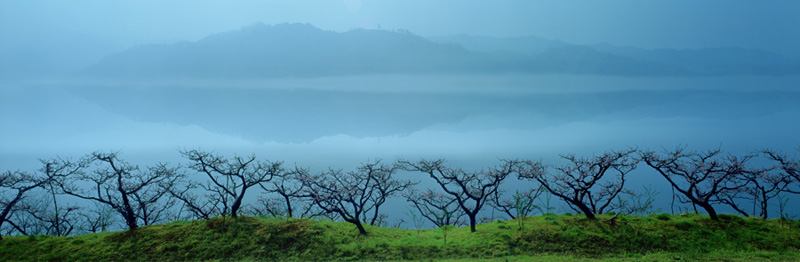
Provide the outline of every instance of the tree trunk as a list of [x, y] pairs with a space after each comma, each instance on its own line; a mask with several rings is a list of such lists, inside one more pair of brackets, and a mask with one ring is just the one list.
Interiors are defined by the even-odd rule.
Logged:
[[573, 204], [579, 208], [585, 215], [588, 218], [586, 219], [594, 220], [597, 218], [590, 208], [581, 202], [573, 202]]
[[379, 216], [379, 214], [377, 206], [376, 207], [374, 210], [374, 213], [372, 218], [369, 223], [369, 224], [373, 226], [378, 226], [375, 224]]
[[[768, 217], [768, 199], [766, 195], [766, 192], [765, 194], [763, 189], [762, 192], [762, 200], [764, 201], [761, 201], [762, 209], [762, 218], [766, 220]], [[755, 216], [755, 211], [754, 214]]]
[[121, 175], [118, 175], [118, 191], [120, 192], [123, 203], [122, 204], [122, 208], [124, 212], [123, 216], [126, 221], [126, 223], [130, 229], [134, 229], [138, 227], [136, 223], [136, 216], [134, 211], [130, 204], [130, 201], [128, 197], [128, 192], [123, 189], [122, 184], [123, 186]]
[[245, 189], [244, 190], [243, 188], [241, 193], [236, 199], [231, 207], [231, 217], [236, 218], [237, 218], [237, 213], [239, 208], [241, 207], [242, 199], [243, 198]]
[[705, 203], [701, 204], [697, 204], [700, 205], [703, 209], [707, 210], [706, 211], [709, 215], [710, 216], [711, 220], [718, 221], [719, 221], [719, 218], [716, 212], [713, 207], [709, 204]]
[[674, 215], [675, 215], [674, 209], [675, 197], [675, 189], [676, 188], [672, 187], [672, 196], [671, 207], [670, 205], [671, 209], [671, 214]]
[[730, 205], [732, 208], [743, 216], [745, 217], [749, 217], [750, 215], [743, 210], [738, 207], [737, 206], [732, 204], [733, 205]]
[[363, 235], [367, 235], [367, 233], [361, 222], [359, 218], [357, 217], [346, 218], [343, 213], [337, 212], [338, 213], [341, 215], [344, 221], [355, 225], [358, 229], [360, 234]]
[[470, 228], [471, 232], [476, 232], [476, 215], [478, 214], [468, 214], [468, 216], [470, 220]]
[[367, 235], [367, 233], [365, 229], [361, 223], [359, 222], [361, 221], [355, 220], [357, 221], [353, 222], [357, 227], [361, 235]]
[[54, 222], [56, 235], [61, 236], [62, 236], [61, 225], [60, 221], [59, 209], [57, 200], [55, 192], [55, 189], [51, 187], [52, 196], [53, 200], [53, 205], [55, 214], [53, 218], [54, 218]]
[[126, 214], [124, 217], [126, 221], [126, 223], [130, 230], [136, 229], [138, 226], [136, 222], [136, 216], [133, 214]]
[[293, 217], [293, 212], [291, 202], [289, 197], [285, 195], [284, 194], [285, 201], [287, 205], [287, 209], [288, 217]]
[[0, 225], [1, 227], [3, 223], [9, 219], [9, 215], [11, 214], [11, 211], [15, 204], [22, 198], [23, 194], [24, 191], [18, 191], [16, 195], [15, 194], [15, 198], [8, 202], [0, 214]]

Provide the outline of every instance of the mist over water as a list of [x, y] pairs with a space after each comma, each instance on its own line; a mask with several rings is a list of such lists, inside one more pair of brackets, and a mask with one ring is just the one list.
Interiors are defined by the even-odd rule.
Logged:
[[[289, 79], [250, 81], [191, 81], [166, 83], [106, 84], [90, 83], [8, 85], [3, 87], [1, 110], [6, 113], [1, 116], [0, 166], [7, 170], [34, 170], [40, 167], [38, 160], [56, 157], [77, 158], [94, 151], [120, 151], [123, 159], [142, 166], [163, 162], [186, 164], [177, 151], [185, 149], [201, 149], [230, 156], [255, 154], [260, 158], [280, 161], [321, 171], [331, 168], [348, 170], [370, 159], [393, 161], [397, 159], [446, 158], [450, 165], [472, 170], [495, 165], [500, 158], [540, 159], [550, 164], [563, 164], [557, 155], [572, 153], [586, 157], [629, 147], [658, 150], [684, 145], [699, 150], [719, 148], [740, 155], [763, 148], [794, 152], [800, 142], [797, 136], [800, 131], [800, 93], [794, 86], [798, 77], [642, 78], [560, 75], [526, 76], [394, 76]], [[631, 175], [627, 187], [636, 190], [649, 184], [662, 192], [657, 207], [667, 212], [669, 187], [649, 168], [642, 166]], [[529, 181], [504, 185], [506, 191], [532, 186]], [[417, 174], [404, 174], [407, 178], [422, 181], [424, 186], [432, 186], [430, 180]], [[390, 204], [404, 206], [403, 200], [395, 199]]]
[[[798, 148], [800, 128], [800, 93], [794, 86], [800, 79], [793, 77], [742, 76], [713, 78], [638, 78], [562, 75], [521, 76], [383, 76], [263, 80], [257, 81], [193, 81], [162, 83], [56, 83], [4, 85], [0, 97], [0, 126], [4, 126], [0, 140], [0, 165], [5, 170], [37, 170], [41, 165], [38, 160], [58, 157], [77, 159], [94, 151], [119, 152], [122, 159], [143, 167], [162, 162], [185, 165], [188, 161], [180, 156], [179, 150], [200, 149], [229, 156], [254, 154], [261, 159], [283, 161], [289, 166], [309, 167], [315, 173], [329, 168], [351, 170], [360, 163], [376, 159], [391, 161], [399, 159], [446, 158], [449, 165], [471, 170], [494, 166], [502, 159], [533, 159], [554, 165], [565, 164], [558, 155], [571, 153], [587, 157], [630, 147], [658, 150], [684, 145], [696, 150], [720, 149], [740, 156], [766, 147], [794, 154]], [[659, 192], [654, 208], [669, 212], [670, 186], [648, 167], [641, 165], [630, 177], [625, 188], [641, 191], [643, 186], [651, 186]], [[395, 198], [387, 202], [390, 217], [403, 217], [407, 204], [403, 199]], [[512, 178], [501, 188], [510, 191], [536, 186], [531, 182]], [[401, 177], [421, 182], [422, 187], [436, 186], [428, 177], [404, 172]], [[481, 216], [500, 215], [487, 210]], [[556, 212], [570, 212], [563, 206]], [[247, 198], [254, 201], [258, 193]]]
[[[649, 150], [672, 149], [683, 144], [691, 150], [719, 149], [740, 156], [765, 147], [800, 156], [800, 63], [797, 2], [783, 1], [756, 4], [722, 1], [651, 3], [577, 1], [582, 4], [534, 1], [496, 1], [491, 4], [419, 1], [393, 1], [239, 2], [221, 8], [217, 1], [184, 1], [89, 4], [96, 9], [86, 10], [87, 1], [55, 2], [40, 6], [31, 2], [0, 2], [0, 152], [0, 171], [20, 170], [32, 172], [41, 167], [39, 160], [60, 157], [74, 160], [95, 151], [120, 152], [120, 158], [141, 167], [163, 162], [187, 165], [178, 151], [197, 149], [227, 156], [255, 154], [258, 158], [281, 161], [320, 172], [329, 168], [349, 170], [368, 160], [446, 158], [450, 166], [473, 170], [493, 166], [501, 159], [540, 159], [551, 165], [563, 164], [560, 154], [591, 156], [631, 147]], [[668, 212], [670, 186], [650, 168], [640, 163], [625, 186], [635, 191], [648, 184], [661, 192], [655, 207]], [[399, 197], [390, 201], [392, 215], [402, 215], [408, 205]], [[434, 185], [426, 176], [401, 171], [401, 177], [422, 181], [421, 187]], [[511, 179], [502, 188], [507, 191], [536, 185]]]
[[17, 157], [36, 158], [82, 155], [96, 150], [121, 151], [132, 161], [161, 159], [179, 162], [177, 150], [194, 148], [240, 154], [256, 153], [263, 157], [314, 166], [350, 166], [370, 158], [394, 158], [442, 157], [467, 163], [494, 163], [496, 158], [551, 158], [561, 153], [598, 154], [606, 150], [635, 146], [652, 149], [669, 148], [682, 144], [699, 149], [720, 147], [727, 151], [739, 152], [767, 147], [790, 151], [800, 143], [796, 135], [800, 129], [800, 94], [794, 87], [799, 78], [746, 76], [707, 78], [638, 78], [561, 75], [524, 76], [411, 76], [388, 75], [381, 76], [235, 81], [191, 81], [159, 83], [100, 83], [10, 84], [2, 87], [2, 111], [7, 113], [1, 116], [3, 165], [10, 169], [31, 169], [30, 161], [9, 160]]

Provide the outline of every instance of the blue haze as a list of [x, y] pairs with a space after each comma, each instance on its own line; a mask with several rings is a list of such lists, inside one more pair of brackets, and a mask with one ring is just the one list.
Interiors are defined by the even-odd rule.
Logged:
[[[570, 153], [587, 156], [630, 146], [656, 150], [684, 144], [700, 150], [720, 147], [737, 155], [768, 147], [794, 153], [800, 144], [800, 68], [798, 64], [800, 40], [800, 2], [794, 1], [492, 1], [362, 1], [94, 1], [1, 1], [0, 11], [0, 170], [36, 170], [39, 158], [78, 157], [94, 151], [121, 151], [124, 159], [143, 166], [162, 161], [184, 163], [177, 150], [197, 148], [227, 154], [251, 154], [321, 170], [328, 167], [351, 168], [368, 159], [445, 157], [454, 165], [470, 169], [496, 164], [498, 158], [531, 158], [559, 164], [557, 154]], [[252, 49], [236, 49], [226, 45], [204, 49], [203, 41], [217, 39], [240, 43], [227, 37], [252, 27], [268, 27], [285, 23], [311, 24], [304, 28], [336, 38], [343, 35], [364, 37], [317, 54], [289, 48], [281, 63], [253, 66], [242, 62], [253, 56]], [[652, 183], [668, 197], [668, 189], [650, 169], [641, 166], [631, 179], [631, 189]], [[359, 57], [371, 42], [392, 43], [393, 39], [409, 40], [383, 52], [397, 63], [375, 66], [386, 61], [379, 51]], [[200, 57], [235, 57], [222, 69], [211, 67], [221, 59], [191, 60]], [[264, 68], [286, 68], [282, 62], [291, 62], [294, 69], [280, 74], [264, 74]], [[355, 49], [352, 56], [336, 57], [347, 48]], [[404, 58], [415, 59], [418, 64], [403, 64]], [[188, 55], [180, 53], [186, 50], [200, 50]], [[664, 201], [657, 206], [667, 212]]]

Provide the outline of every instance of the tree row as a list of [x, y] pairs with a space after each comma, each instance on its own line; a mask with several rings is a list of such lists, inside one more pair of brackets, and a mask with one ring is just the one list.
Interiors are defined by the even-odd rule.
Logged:
[[[439, 227], [466, 222], [474, 233], [479, 213], [489, 208], [502, 212], [512, 219], [529, 216], [535, 209], [550, 212], [550, 207], [543, 209], [534, 202], [542, 196], [559, 198], [571, 209], [591, 219], [608, 212], [642, 214], [653, 207], [654, 193], [650, 188], [643, 195], [625, 187], [631, 172], [644, 165], [671, 185], [673, 207], [676, 201], [703, 211], [713, 220], [719, 220], [718, 208], [727, 207], [743, 216], [756, 216], [767, 219], [775, 200], [785, 194], [800, 194], [800, 159], [774, 150], [761, 150], [742, 155], [729, 154], [720, 150], [692, 151], [679, 147], [661, 152], [633, 149], [606, 152], [590, 157], [579, 157], [571, 154], [561, 155], [563, 164], [551, 165], [539, 160], [506, 159], [494, 166], [476, 170], [466, 170], [448, 165], [444, 159], [398, 160], [390, 164], [379, 160], [365, 162], [353, 170], [330, 169], [317, 172], [279, 162], [239, 156], [227, 157], [210, 152], [190, 150], [180, 152], [187, 161], [185, 166], [162, 163], [142, 168], [120, 159], [117, 153], [96, 152], [75, 161], [58, 158], [41, 161], [42, 167], [34, 172], [6, 171], [0, 177], [0, 235], [23, 234], [71, 235], [77, 227], [86, 232], [107, 230], [117, 223], [131, 230], [143, 225], [189, 219], [207, 219], [219, 216], [237, 217], [242, 214], [306, 218], [321, 217], [352, 223], [361, 234], [368, 234], [363, 225], [386, 225], [388, 217], [381, 211], [388, 199], [399, 197], [406, 199], [414, 209], [412, 216], [416, 225], [427, 221]], [[534, 181], [534, 186], [510, 194], [501, 188], [504, 182], [514, 177], [520, 180]], [[399, 173], [421, 173], [433, 182], [434, 187], [419, 187], [420, 182], [400, 178]], [[782, 210], [787, 202], [781, 200], [778, 204]]]

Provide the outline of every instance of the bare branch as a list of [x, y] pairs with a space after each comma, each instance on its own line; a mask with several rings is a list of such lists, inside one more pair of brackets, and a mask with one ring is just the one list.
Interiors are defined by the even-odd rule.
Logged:
[[478, 213], [495, 193], [503, 181], [512, 173], [516, 171], [516, 167], [519, 162], [515, 160], [505, 160], [499, 165], [490, 169], [473, 172], [469, 172], [444, 166], [444, 159], [428, 160], [422, 160], [415, 162], [411, 162], [404, 160], [399, 161], [398, 165], [404, 169], [410, 171], [415, 171], [428, 174], [440, 187], [445, 193], [453, 197], [458, 205], [470, 220], [470, 224], [471, 232], [475, 232], [476, 218]]
[[409, 181], [402, 181], [392, 178], [398, 169], [394, 166], [382, 164], [380, 160], [372, 162], [363, 163], [354, 171], [344, 173], [340, 170], [331, 170], [318, 176], [312, 176], [307, 173], [301, 174], [300, 180], [305, 186], [305, 194], [312, 199], [314, 204], [327, 213], [335, 213], [344, 220], [355, 225], [361, 234], [367, 234], [361, 222], [367, 222], [374, 226], [381, 221], [380, 207], [385, 203], [386, 199], [415, 184]]
[[[570, 207], [583, 213], [590, 219], [595, 219], [595, 214], [603, 214], [623, 189], [627, 174], [634, 169], [639, 161], [631, 156], [637, 149], [629, 149], [624, 151], [613, 151], [591, 158], [578, 158], [573, 155], [562, 155], [563, 159], [567, 160], [569, 164], [555, 167], [555, 172], [548, 176], [547, 167], [540, 162], [534, 161], [525, 161], [519, 171], [519, 178], [534, 179], [552, 194], [564, 200]], [[609, 171], [617, 176], [613, 179], [604, 179]]]
[[703, 208], [713, 220], [718, 220], [717, 213], [713, 205], [722, 203], [727, 204], [740, 210], [734, 201], [726, 200], [726, 197], [747, 186], [748, 182], [742, 175], [748, 173], [747, 162], [755, 156], [751, 154], [741, 157], [731, 155], [723, 156], [720, 149], [703, 152], [687, 152], [685, 147], [679, 147], [674, 150], [658, 154], [652, 151], [641, 152], [642, 160], [649, 166], [653, 168], [671, 184], [673, 188], [687, 198], [692, 203]]
[[[103, 204], [109, 206], [122, 216], [128, 229], [134, 229], [138, 227], [138, 219], [145, 218], [145, 224], [152, 222], [144, 212], [152, 210], [156, 204], [167, 192], [167, 185], [173, 185], [181, 177], [176, 168], [170, 168], [165, 164], [159, 164], [142, 171], [138, 166], [134, 166], [118, 158], [117, 153], [105, 153], [95, 152], [86, 158], [88, 162], [94, 164], [96, 168], [93, 172], [79, 176], [73, 179], [60, 181], [59, 185], [62, 193]], [[77, 186], [77, 182], [93, 184], [88, 190]]]
[[[237, 217], [237, 213], [242, 206], [242, 202], [248, 189], [252, 187], [268, 182], [276, 176], [281, 176], [284, 171], [282, 162], [260, 161], [256, 161], [255, 156], [246, 157], [235, 156], [230, 159], [225, 159], [221, 156], [210, 153], [197, 150], [181, 151], [182, 155], [193, 162], [189, 167], [194, 170], [207, 176], [209, 183], [204, 188], [211, 193], [212, 201], [205, 204], [214, 203], [214, 207], [218, 209], [217, 204], [221, 204], [223, 214], [227, 213], [233, 217]], [[191, 203], [190, 205], [200, 209], [201, 204]], [[193, 197], [184, 195], [183, 200], [185, 202]]]

